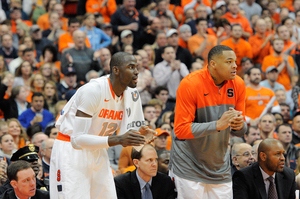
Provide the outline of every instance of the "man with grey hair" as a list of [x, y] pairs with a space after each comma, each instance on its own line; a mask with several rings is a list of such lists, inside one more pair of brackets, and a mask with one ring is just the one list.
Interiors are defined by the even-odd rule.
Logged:
[[97, 72], [100, 68], [100, 66], [98, 62], [98, 58], [100, 57], [100, 52], [86, 47], [85, 43], [86, 35], [83, 31], [79, 30], [75, 30], [73, 34], [73, 39], [75, 46], [72, 48], [64, 51], [62, 58], [61, 65], [62, 71], [65, 71], [65, 69], [71, 66], [71, 67], [75, 68], [77, 76], [77, 80], [80, 81], [85, 81], [85, 74], [92, 69], [96, 70]]
[[[41, 149], [41, 145], [44, 140], [48, 139], [48, 137], [45, 133], [41, 132], [37, 132], [39, 133], [35, 133], [32, 138], [31, 141], [32, 145], [33, 143], [34, 145], [40, 147], [38, 148]], [[42, 158], [41, 151], [42, 150], [39, 150], [38, 154], [40, 158]]]
[[42, 142], [41, 147], [42, 162], [43, 172], [43, 180], [46, 185], [49, 185], [49, 177], [50, 167], [50, 163], [52, 148], [54, 143], [54, 139], [50, 138], [46, 139]]
[[92, 79], [98, 78], [99, 77], [99, 73], [98, 72], [94, 70], [90, 70], [87, 74], [86, 72], [85, 79], [86, 77], [86, 82], [88, 82]]
[[191, 28], [189, 25], [185, 24], [184, 23], [181, 27], [180, 25], [179, 32], [179, 41], [178, 45], [184, 48], [187, 48], [187, 42], [192, 35]]
[[238, 170], [239, 170], [242, 168], [246, 167], [255, 162], [255, 161], [254, 157], [255, 153], [251, 145], [250, 145], [246, 143], [237, 143], [233, 145], [231, 152], [232, 161], [231, 174], [232, 175]]

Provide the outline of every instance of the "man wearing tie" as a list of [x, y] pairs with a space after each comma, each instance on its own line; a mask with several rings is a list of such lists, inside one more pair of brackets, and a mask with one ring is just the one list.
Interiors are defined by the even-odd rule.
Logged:
[[157, 161], [158, 157], [155, 148], [151, 145], [147, 144], [139, 151], [133, 149], [131, 156], [134, 164], [136, 166], [136, 170], [132, 172], [128, 172], [119, 176], [115, 177], [115, 183], [117, 194], [118, 199], [175, 199], [174, 185], [170, 177], [164, 174], [157, 171], [158, 166]]
[[284, 166], [285, 164], [284, 149], [282, 145], [278, 140], [274, 139], [266, 139], [261, 142], [258, 148], [258, 162], [251, 165], [235, 172], [233, 176], [233, 199], [253, 199], [251, 198], [260, 199], [295, 199], [295, 190], [296, 186], [295, 181], [295, 175], [292, 169]]

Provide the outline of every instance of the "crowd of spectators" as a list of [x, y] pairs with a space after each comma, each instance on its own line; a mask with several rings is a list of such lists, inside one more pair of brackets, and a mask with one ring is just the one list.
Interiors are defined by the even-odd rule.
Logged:
[[[133, 54], [137, 60], [139, 75], [137, 87], [141, 97], [146, 124], [158, 132], [158, 139], [153, 143], [158, 154], [158, 170], [164, 173], [168, 173], [167, 167], [171, 145], [171, 135], [174, 125], [174, 109], [176, 101], [176, 92], [181, 80], [190, 73], [207, 67], [208, 52], [216, 45], [225, 45], [233, 49], [237, 57], [236, 63], [237, 69], [236, 74], [244, 80], [246, 87], [245, 118], [249, 128], [243, 138], [231, 137], [229, 143], [232, 161], [232, 173], [257, 161], [257, 150], [260, 140], [275, 138], [281, 142], [285, 150], [285, 165], [296, 171], [295, 175], [300, 174], [300, 106], [299, 102], [300, 86], [299, 72], [300, 62], [300, 0], [270, 1], [261, 0], [122, 0], [2, 0], [0, 6], [0, 142], [1, 155], [10, 163], [9, 159], [15, 151], [31, 143], [38, 145], [43, 153], [39, 153], [44, 171], [41, 178], [46, 180], [49, 174], [50, 150], [58, 133], [54, 124], [64, 106], [80, 86], [95, 78], [108, 75], [110, 71], [110, 58], [115, 52], [123, 51]], [[115, 146], [108, 149], [111, 165], [115, 176], [135, 169], [131, 156], [132, 147]], [[0, 171], [1, 179], [0, 183], [4, 183], [5, 174]], [[277, 128], [282, 124], [286, 125], [284, 130]]]

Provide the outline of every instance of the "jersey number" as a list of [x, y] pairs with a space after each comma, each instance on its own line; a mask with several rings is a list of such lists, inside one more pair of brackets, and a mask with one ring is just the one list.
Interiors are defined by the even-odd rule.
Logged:
[[107, 122], [103, 123], [103, 126], [101, 132], [100, 131], [99, 136], [105, 136], [112, 135], [117, 129], [118, 125], [115, 123], [110, 123]]

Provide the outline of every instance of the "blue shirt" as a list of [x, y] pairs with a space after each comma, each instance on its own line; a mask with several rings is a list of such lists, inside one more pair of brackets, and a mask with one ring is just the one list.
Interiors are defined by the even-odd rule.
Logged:
[[[111, 43], [111, 38], [100, 29], [94, 26], [92, 30], [88, 30], [85, 26], [81, 28], [79, 29], [87, 33], [87, 38], [88, 38], [91, 45], [91, 48], [94, 50], [98, 50], [105, 47], [109, 46]], [[102, 43], [100, 42], [105, 41]]]
[[152, 178], [148, 181], [150, 182], [145, 182], [138, 174], [138, 171], [136, 170], [137, 179], [138, 179], [141, 191], [141, 195], [143, 196], [145, 192], [145, 187], [146, 189], [145, 185], [148, 183], [149, 183], [150, 187], [152, 184]]
[[267, 79], [265, 80], [264, 80], [259, 83], [260, 85], [260, 86], [268, 88], [272, 90], [274, 91], [272, 92], [274, 92], [279, 89], [281, 89], [285, 90], [285, 87], [281, 84], [277, 82], [275, 82], [274, 87], [275, 88], [272, 88]]
[[[36, 114], [37, 113], [33, 112], [31, 108], [29, 108], [21, 114], [18, 119], [23, 127], [27, 128], [31, 125], [30, 122], [31, 121], [32, 121]], [[54, 119], [52, 113], [51, 113], [47, 110], [43, 109], [42, 113], [43, 115], [43, 121], [38, 123], [39, 124], [42, 126], [43, 131], [48, 123], [52, 121]]]

